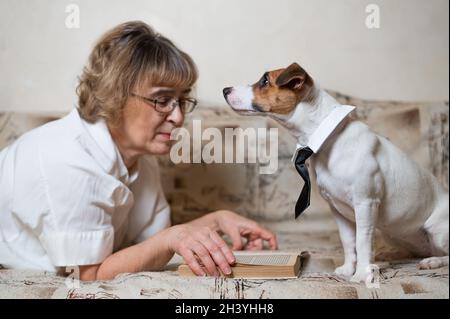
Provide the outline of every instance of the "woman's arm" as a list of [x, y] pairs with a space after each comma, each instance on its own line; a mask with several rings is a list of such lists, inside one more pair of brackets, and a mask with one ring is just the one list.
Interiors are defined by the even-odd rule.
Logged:
[[107, 257], [101, 264], [95, 265], [80, 266], [80, 280], [84, 281], [103, 280], [113, 279], [117, 275], [121, 273], [130, 273], [144, 271], [158, 270], [163, 268], [172, 257], [174, 252], [169, 249], [167, 242], [172, 227], [160, 232], [140, 243], [121, 250]]
[[[101, 265], [80, 266], [80, 280], [106, 280], [114, 278], [117, 274], [160, 270], [165, 266], [175, 253], [183, 257], [186, 262], [195, 274], [201, 276], [210, 275], [215, 276], [219, 275], [218, 267], [225, 274], [231, 274], [230, 264], [235, 263], [235, 258], [231, 250], [218, 233], [229, 235], [233, 243], [233, 249], [258, 250], [263, 249], [263, 241], [268, 241], [270, 249], [277, 249], [276, 235], [252, 221], [230, 211], [221, 210], [211, 213], [185, 224], [170, 227], [158, 233], [142, 242], [119, 251], [109, 256]], [[243, 244], [241, 237], [247, 238], [247, 242]]]
[[[219, 235], [208, 227], [185, 224], [170, 227], [158, 233], [142, 242], [119, 251], [109, 256], [100, 264], [96, 265], [80, 266], [80, 280], [86, 281], [99, 280], [107, 280], [112, 279], [117, 275], [121, 273], [130, 273], [142, 271], [150, 271], [161, 270], [168, 262], [172, 257], [174, 253], [181, 255], [196, 275], [204, 276], [208, 274], [214, 276], [219, 275], [217, 264], [223, 273], [228, 274], [232, 273], [229, 265], [236, 261], [230, 249]], [[199, 261], [205, 266], [201, 267]]]

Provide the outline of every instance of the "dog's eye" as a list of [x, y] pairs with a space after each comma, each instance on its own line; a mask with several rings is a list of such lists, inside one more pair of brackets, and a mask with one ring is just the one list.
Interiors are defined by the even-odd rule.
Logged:
[[260, 85], [261, 87], [265, 87], [269, 85], [270, 83], [268, 79], [267, 75], [265, 75], [261, 78], [260, 83]]

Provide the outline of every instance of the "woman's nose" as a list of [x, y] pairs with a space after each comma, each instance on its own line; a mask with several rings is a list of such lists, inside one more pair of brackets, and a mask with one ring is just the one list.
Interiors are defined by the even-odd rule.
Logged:
[[184, 115], [181, 111], [180, 107], [178, 106], [176, 107], [175, 107], [169, 115], [168, 114], [167, 120], [171, 122], [176, 126], [181, 126], [184, 120]]

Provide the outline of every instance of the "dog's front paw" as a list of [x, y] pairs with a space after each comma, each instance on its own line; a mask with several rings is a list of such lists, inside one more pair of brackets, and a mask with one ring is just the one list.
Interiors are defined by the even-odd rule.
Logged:
[[365, 269], [357, 269], [355, 273], [351, 278], [350, 280], [351, 282], [360, 283], [366, 282], [372, 274], [372, 273], [368, 271]]
[[371, 264], [367, 266], [358, 266], [356, 271], [355, 273], [350, 280], [351, 282], [355, 282], [359, 283], [364, 282], [367, 284], [375, 284], [379, 283], [380, 279], [380, 271], [377, 265], [375, 264]]
[[335, 269], [334, 273], [339, 276], [344, 277], [348, 277], [352, 276], [355, 272], [356, 265], [354, 264], [356, 263], [344, 263], [343, 265]]

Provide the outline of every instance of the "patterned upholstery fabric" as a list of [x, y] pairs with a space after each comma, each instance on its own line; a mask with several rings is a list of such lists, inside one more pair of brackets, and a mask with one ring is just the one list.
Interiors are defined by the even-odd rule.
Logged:
[[143, 272], [132, 274], [122, 274], [110, 281], [98, 281], [78, 284], [72, 280], [50, 273], [34, 271], [0, 270], [0, 298], [61, 298], [76, 299], [81, 298], [100, 299], [133, 298], [167, 298], [172, 299], [207, 298], [224, 299], [232, 298], [243, 299], [274, 298], [285, 299], [310, 298], [367, 299], [398, 298], [449, 298], [449, 290], [448, 267], [432, 270], [416, 270], [416, 260], [406, 260], [387, 262], [376, 262], [380, 269], [376, 278], [379, 285], [368, 286], [349, 282], [333, 274], [333, 269], [343, 263], [343, 253], [334, 221], [324, 216], [314, 218], [292, 222], [273, 222], [265, 225], [277, 233], [281, 249], [308, 251], [311, 257], [303, 259], [302, 271], [298, 279], [268, 280], [213, 278], [190, 278], [180, 277], [175, 270], [181, 259], [177, 256], [170, 262], [165, 271], [157, 272]]

